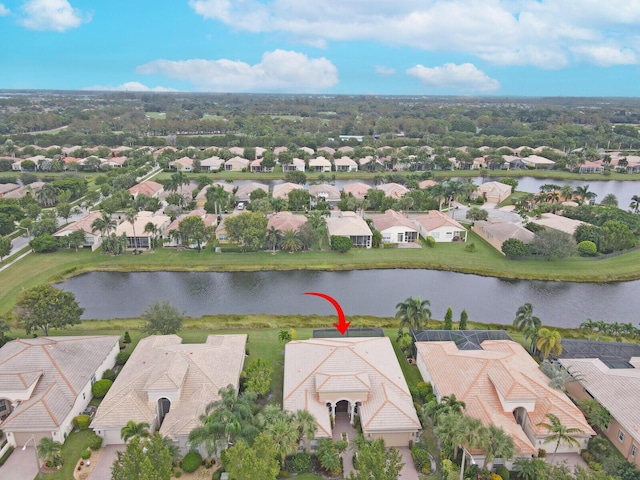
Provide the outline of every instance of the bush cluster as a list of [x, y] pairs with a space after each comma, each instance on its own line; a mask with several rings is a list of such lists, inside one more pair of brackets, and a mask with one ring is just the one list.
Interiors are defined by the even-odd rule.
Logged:
[[110, 369], [108, 369], [103, 372], [102, 379], [106, 379], [109, 380], [114, 381], [117, 375], [117, 374], [114, 370]]
[[111, 380], [106, 379], [102, 379], [94, 383], [92, 387], [92, 392], [95, 398], [103, 398], [107, 393], [113, 383]]
[[84, 430], [88, 428], [90, 423], [90, 416], [88, 415], [79, 415], [75, 417], [74, 417], [72, 422], [74, 427], [75, 427], [81, 430]]
[[313, 469], [312, 456], [304, 452], [301, 452], [294, 455], [287, 457], [285, 461], [285, 470], [291, 472], [299, 474], [312, 472]]
[[130, 356], [131, 353], [127, 351], [122, 351], [117, 354], [116, 359], [116, 365], [121, 366], [123, 366], [127, 361]]
[[102, 442], [103, 441], [102, 437], [99, 436], [95, 434], [89, 438], [88, 443], [88, 447], [92, 450], [97, 450], [101, 448]]
[[86, 449], [82, 451], [80, 455], [83, 460], [85, 460], [89, 459], [91, 455], [91, 451], [88, 449]]
[[182, 461], [182, 468], [184, 472], [189, 473], [193, 473], [201, 466], [202, 458], [200, 454], [192, 451], [186, 454]]

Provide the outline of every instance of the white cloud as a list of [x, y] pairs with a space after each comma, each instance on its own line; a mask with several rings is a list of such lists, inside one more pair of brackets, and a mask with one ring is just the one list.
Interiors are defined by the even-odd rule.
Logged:
[[152, 88], [138, 82], [129, 82], [116, 86], [103, 86], [97, 85], [83, 88], [83, 90], [98, 91], [120, 91], [143, 92], [167, 92], [176, 91], [173, 89], [157, 86]]
[[596, 46], [582, 46], [573, 48], [572, 50], [576, 57], [581, 59], [586, 62], [605, 67], [615, 65], [632, 65], [638, 63], [638, 54], [633, 50], [626, 48], [620, 48], [616, 46], [600, 45]]
[[384, 76], [390, 76], [395, 74], [396, 70], [395, 69], [379, 65], [375, 65], [374, 69], [377, 74]]
[[6, 16], [10, 14], [11, 13], [10, 11], [4, 4], [0, 3], [0, 16]]
[[462, 92], [467, 93], [475, 92], [480, 93], [487, 93], [495, 91], [500, 88], [500, 83], [496, 80], [490, 77], [470, 63], [458, 65], [451, 63], [447, 63], [443, 65], [430, 68], [421, 65], [417, 65], [407, 70], [406, 73], [417, 78], [424, 84], [431, 87], [451, 89]]
[[63, 32], [69, 29], [78, 27], [83, 23], [91, 20], [91, 16], [80, 11], [72, 7], [68, 0], [28, 0], [21, 6], [25, 16], [18, 21], [25, 27], [34, 30], [50, 30], [59, 32]]
[[294, 51], [275, 50], [263, 54], [260, 63], [253, 65], [244, 62], [225, 59], [212, 60], [198, 59], [175, 61], [159, 59], [138, 67], [137, 72], [143, 74], [162, 74], [168, 77], [188, 81], [201, 91], [229, 92], [290, 92], [294, 93], [322, 91], [338, 83], [338, 70], [326, 57], [311, 59], [305, 55]]
[[317, 0], [310, 2], [295, 0], [272, 0], [268, 2], [257, 0], [189, 0], [195, 13], [207, 19], [221, 22], [235, 29], [253, 32], [282, 32], [290, 34], [293, 40], [325, 48], [329, 41], [373, 41], [402, 47], [407, 46], [435, 52], [470, 54], [494, 64], [513, 65], [531, 65], [543, 68], [559, 68], [581, 61], [606, 66], [597, 50], [603, 44], [618, 52], [616, 63], [640, 60], [640, 39], [635, 30], [640, 21], [640, 2], [624, 0], [454, 0], [404, 0], [400, 2], [372, 2], [368, 0], [353, 0], [337, 3], [333, 0]]

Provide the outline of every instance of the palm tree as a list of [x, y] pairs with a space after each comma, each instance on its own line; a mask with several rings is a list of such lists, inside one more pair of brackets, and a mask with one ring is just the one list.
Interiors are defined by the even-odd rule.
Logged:
[[48, 437], [43, 437], [37, 445], [36, 449], [38, 457], [43, 460], [46, 466], [51, 468], [60, 465], [62, 444], [57, 441], [55, 441]]
[[529, 327], [537, 324], [541, 324], [541, 320], [537, 317], [533, 316], [533, 307], [531, 303], [527, 302], [519, 307], [516, 312], [516, 316], [513, 322], [513, 325], [518, 327], [518, 331], [522, 331]]
[[138, 242], [135, 229], [135, 220], [136, 222], [138, 212], [134, 209], [129, 209], [125, 215], [125, 219], [132, 225], [133, 235], [133, 240], [134, 254], [138, 254]]
[[579, 326], [580, 329], [583, 334], [588, 334], [588, 340], [591, 340], [591, 337], [595, 330], [597, 329], [598, 323], [589, 318], [584, 322], [582, 322]]
[[131, 420], [121, 429], [121, 439], [126, 443], [129, 439], [138, 438], [146, 438], [150, 436], [150, 430], [149, 432], [150, 425], [145, 422], [136, 423], [135, 421]]
[[515, 454], [515, 447], [513, 437], [505, 432], [503, 429], [492, 424], [487, 428], [482, 428], [483, 432], [479, 436], [479, 445], [485, 452], [484, 468], [486, 469], [488, 464], [492, 463], [496, 457], [505, 461], [512, 459]]
[[55, 204], [57, 196], [57, 192], [55, 186], [50, 183], [46, 183], [36, 192], [36, 198], [39, 203], [45, 206], [49, 206]]
[[601, 431], [609, 426], [611, 419], [611, 414], [607, 409], [601, 406], [597, 400], [590, 398], [583, 398], [578, 403], [580, 407], [584, 412], [589, 424], [595, 427]]
[[395, 317], [400, 319], [400, 330], [407, 326], [410, 330], [417, 331], [422, 330], [426, 325], [431, 317], [431, 312], [429, 308], [430, 304], [429, 300], [421, 300], [420, 295], [416, 299], [409, 297], [403, 302], [398, 303], [396, 306], [397, 311]]
[[529, 347], [532, 353], [535, 354], [537, 350], [536, 345], [539, 335], [539, 331], [542, 325], [540, 319], [536, 317], [533, 317], [533, 324], [525, 328], [524, 332], [524, 341], [525, 347], [527, 342], [531, 343]]
[[109, 214], [105, 212], [102, 212], [102, 216], [94, 220], [91, 226], [92, 230], [96, 231], [100, 231], [102, 236], [108, 235], [111, 230], [115, 230], [117, 223], [115, 220], [113, 220]]
[[536, 345], [542, 354], [544, 360], [552, 353], [559, 356], [562, 353], [561, 336], [557, 330], [551, 330], [547, 328], [540, 328]]
[[573, 197], [574, 193], [573, 189], [571, 185], [563, 185], [560, 189], [560, 197], [564, 199], [566, 201], [570, 201]]
[[639, 195], [636, 195], [632, 196], [631, 201], [629, 208], [633, 210], [633, 213], [638, 213], [640, 209], [640, 197]]
[[583, 186], [577, 186], [575, 190], [574, 189], [574, 193], [580, 200], [581, 204], [592, 199], [594, 199], [597, 195], [595, 192], [589, 191], [589, 185], [585, 185]]
[[619, 207], [618, 206], [618, 200], [615, 194], [611, 193], [610, 193], [606, 195], [605, 196], [601, 202], [601, 205], [608, 207], [615, 208]]
[[319, 240], [319, 245], [321, 249], [323, 240], [327, 235], [327, 228], [325, 216], [324, 212], [317, 210], [313, 210], [307, 214], [307, 221], [313, 228], [318, 234]]
[[565, 443], [571, 445], [580, 446], [580, 442], [572, 436], [576, 434], [581, 434], [585, 433], [581, 429], [566, 427], [557, 416], [551, 413], [547, 413], [546, 416], [550, 422], [541, 422], [536, 425], [543, 427], [548, 431], [549, 435], [543, 442], [546, 443], [556, 442], [556, 444], [553, 456], [550, 463], [553, 464], [558, 449], [561, 443]]
[[145, 226], [144, 231], [144, 233], [150, 233], [152, 237], [151, 242], [151, 246], [153, 251], [154, 250], [155, 251], [157, 243], [157, 237], [160, 233], [160, 229], [152, 222], [148, 222]]
[[287, 229], [284, 233], [280, 242], [280, 246], [283, 250], [293, 253], [299, 251], [302, 247], [302, 243], [299, 238], [298, 232], [292, 229]]
[[280, 456], [281, 464], [281, 468], [283, 469], [286, 456], [296, 451], [298, 446], [298, 431], [297, 426], [294, 422], [292, 417], [280, 418], [273, 422], [268, 424], [266, 431], [273, 440], [275, 445], [277, 454]]
[[518, 477], [522, 480], [536, 480], [547, 477], [548, 472], [548, 467], [544, 459], [534, 458], [533, 459], [520, 457], [514, 462], [513, 471], [518, 473]]
[[294, 415], [294, 420], [296, 424], [298, 431], [298, 442], [306, 438], [308, 440], [313, 440], [317, 431], [318, 427], [315, 418], [309, 411], [305, 410], [297, 410]]
[[206, 452], [209, 457], [214, 457], [217, 461], [219, 447], [223, 445], [227, 443], [224, 435], [215, 428], [213, 423], [208, 422], [208, 416], [203, 414], [199, 416], [202, 425], [195, 428], [189, 433], [189, 442], [195, 446], [203, 445]]
[[277, 243], [281, 240], [282, 236], [282, 232], [274, 226], [268, 228], [266, 234], [266, 241], [272, 245], [272, 252], [275, 254], [276, 247]]

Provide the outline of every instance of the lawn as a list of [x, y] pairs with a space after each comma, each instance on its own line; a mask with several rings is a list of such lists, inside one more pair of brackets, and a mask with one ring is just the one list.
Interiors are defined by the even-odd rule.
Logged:
[[146, 116], [152, 119], [159, 120], [164, 120], [166, 117], [166, 113], [164, 112], [145, 112]]
[[62, 456], [64, 460], [64, 465], [60, 470], [54, 473], [44, 475], [45, 478], [49, 480], [68, 480], [73, 478], [73, 473], [77, 460], [79, 460], [81, 452], [87, 447], [89, 438], [94, 435], [93, 430], [82, 430], [84, 431], [73, 432], [68, 436], [62, 447]]

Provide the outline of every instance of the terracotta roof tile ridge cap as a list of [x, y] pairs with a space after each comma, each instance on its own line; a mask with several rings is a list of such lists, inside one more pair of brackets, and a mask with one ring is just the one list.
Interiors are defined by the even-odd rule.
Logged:
[[[45, 409], [50, 417], [53, 421], [54, 425], [59, 426], [60, 426], [60, 423], [53, 413], [49, 407], [47, 402], [46, 401], [46, 395], [43, 395], [41, 401], [42, 404]], [[46, 392], [49, 393], [51, 392]]]
[[[354, 354], [358, 356], [361, 360], [371, 367], [371, 368], [390, 383], [394, 385], [398, 390], [403, 391], [403, 388], [399, 385], [394, 380], [390, 378], [373, 365], [373, 364], [366, 359], [355, 350], [353, 350]], [[386, 337], [381, 337], [384, 338]], [[395, 356], [395, 351], [394, 354]]]
[[[317, 343], [316, 344], [330, 348], [330, 350], [323, 360], [318, 363], [316, 368], [314, 369], [303, 379], [295, 386], [291, 390], [291, 391], [287, 396], [283, 398], [283, 403], [287, 399], [293, 394], [298, 391], [301, 386], [308, 381], [311, 376], [316, 374], [322, 365], [335, 353], [336, 349], [325, 343]], [[296, 341], [296, 344], [305, 344], [305, 341]], [[285, 364], [286, 362], [286, 355], [285, 357]]]
[[383, 394], [385, 399], [375, 411], [374, 411], [370, 417], [368, 422], [364, 425], [362, 426], [367, 428], [375, 418], [380, 412], [385, 405], [389, 400], [388, 395], [386, 390], [386, 386], [383, 382], [381, 385]]
[[40, 346], [45, 353], [49, 358], [53, 366], [67, 385], [74, 396], [78, 396], [78, 393], [73, 387], [67, 377], [65, 376], [60, 368], [53, 358], [50, 354], [45, 347], [45, 345], [41, 345], [43, 346]]

